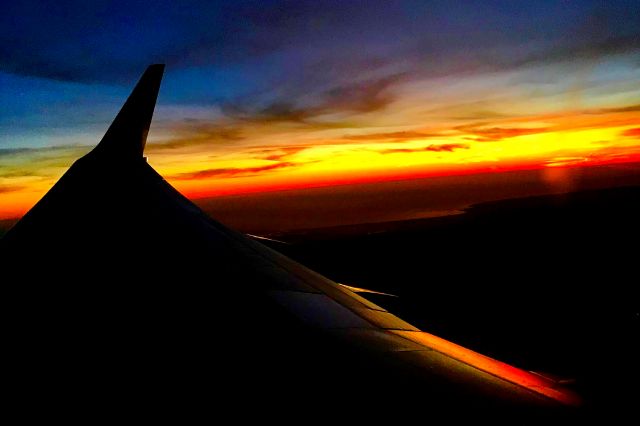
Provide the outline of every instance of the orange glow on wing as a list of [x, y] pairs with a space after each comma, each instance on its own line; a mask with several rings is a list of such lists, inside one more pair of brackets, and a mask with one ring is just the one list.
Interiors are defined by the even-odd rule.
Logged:
[[410, 340], [425, 346], [490, 374], [521, 386], [565, 404], [574, 405], [580, 405], [580, 400], [578, 396], [568, 390], [557, 388], [554, 382], [539, 375], [534, 374], [493, 359], [428, 333], [411, 331], [392, 330], [392, 332]]

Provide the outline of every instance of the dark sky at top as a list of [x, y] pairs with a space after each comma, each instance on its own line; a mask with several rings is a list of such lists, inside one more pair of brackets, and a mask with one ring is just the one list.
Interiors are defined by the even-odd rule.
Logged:
[[[429, 61], [422, 67], [434, 69], [452, 65], [456, 56], [469, 55], [482, 65], [507, 66], [529, 61], [552, 59], [549, 55], [578, 55], [590, 50], [622, 49], [638, 45], [640, 9], [637, 1], [445, 1], [393, 1], [371, 0], [276, 1], [272, 0], [242, 1], [191, 1], [169, 2], [145, 1], [46, 1], [5, 2], [0, 19], [0, 67], [4, 71], [26, 75], [75, 81], [105, 81], [124, 80], [139, 73], [140, 69], [150, 62], [167, 62], [171, 67], [210, 66], [222, 69], [242, 69], [247, 78], [262, 79], [269, 65], [287, 63], [292, 67], [315, 65], [319, 75], [336, 67], [353, 67], [393, 60]], [[504, 56], [498, 54], [513, 48], [512, 55]]]

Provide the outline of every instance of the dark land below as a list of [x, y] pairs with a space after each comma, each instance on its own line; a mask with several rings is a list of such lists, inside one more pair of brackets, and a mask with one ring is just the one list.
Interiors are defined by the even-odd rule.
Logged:
[[565, 380], [584, 395], [588, 407], [633, 407], [640, 401], [636, 382], [640, 375], [640, 305], [638, 295], [640, 256], [640, 187], [633, 186], [483, 203], [471, 206], [462, 214], [435, 218], [295, 231], [272, 236], [289, 244], [270, 243], [273, 247], [337, 282], [392, 294], [399, 297], [363, 295], [425, 331], [522, 368]]
[[[638, 404], [639, 394], [637, 384], [640, 377], [640, 303], [638, 299], [640, 231], [640, 185], [473, 204], [460, 213], [441, 217], [274, 232], [269, 235], [287, 243], [268, 242], [272, 247], [337, 282], [392, 294], [399, 297], [365, 295], [370, 299], [423, 330], [521, 368], [565, 380], [585, 397], [586, 407], [629, 408]], [[4, 221], [0, 226], [6, 229], [14, 221]]]

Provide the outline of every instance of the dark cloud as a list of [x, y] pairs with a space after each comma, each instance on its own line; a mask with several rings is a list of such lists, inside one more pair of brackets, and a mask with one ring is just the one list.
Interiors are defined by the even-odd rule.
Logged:
[[370, 2], [356, 0], [349, 2], [326, 0], [321, 3], [303, 0], [239, 0], [235, 1], [193, 0], [175, 3], [138, 0], [93, 1], [65, 0], [54, 2], [31, 0], [3, 4], [3, 12], [0, 16], [0, 69], [19, 74], [71, 81], [124, 81], [135, 76], [147, 63], [164, 62], [176, 67], [210, 65], [220, 66], [251, 62], [270, 53], [310, 44], [322, 45], [331, 34], [351, 32], [349, 27], [355, 23], [361, 28], [370, 20]]
[[248, 122], [261, 123], [290, 122], [295, 123], [304, 123], [311, 118], [325, 110], [324, 109], [315, 107], [308, 108], [296, 107], [292, 103], [285, 101], [276, 101], [263, 107], [253, 107], [247, 104], [243, 105], [238, 102], [226, 102], [222, 104], [222, 110], [229, 118]]
[[401, 72], [381, 77], [347, 83], [325, 90], [309, 87], [304, 88], [305, 96], [310, 99], [306, 106], [303, 101], [297, 104], [288, 99], [296, 99], [302, 97], [302, 93], [294, 94], [289, 90], [285, 91], [286, 95], [276, 94], [276, 99], [263, 104], [260, 98], [248, 98], [225, 102], [221, 106], [223, 112], [230, 120], [262, 124], [287, 123], [316, 128], [332, 128], [348, 126], [335, 119], [329, 122], [319, 120], [323, 115], [338, 113], [365, 113], [383, 110], [396, 99], [392, 91], [393, 86], [402, 82], [407, 75]]
[[253, 175], [275, 170], [292, 167], [296, 165], [296, 164], [289, 162], [279, 162], [279, 163], [256, 167], [240, 168], [222, 168], [199, 170], [201, 171], [186, 173], [182, 173], [169, 177], [169, 179], [182, 180], [193, 180], [204, 179], [214, 177], [239, 177]]
[[283, 161], [296, 154], [305, 150], [310, 147], [304, 146], [288, 146], [286, 147], [260, 150], [256, 152], [262, 155], [258, 158], [270, 161]]
[[463, 149], [469, 149], [469, 144], [451, 143], [446, 144], [434, 144], [421, 148], [398, 148], [381, 150], [376, 152], [383, 154], [406, 153], [425, 152], [452, 152], [456, 150]]
[[628, 105], [630, 106], [611, 108], [599, 109], [587, 111], [587, 113], [597, 114], [610, 113], [619, 113], [632, 112], [636, 112], [640, 111], [640, 104], [637, 104], [633, 105]]
[[579, 37], [575, 38], [567, 36], [565, 41], [557, 41], [547, 46], [531, 51], [525, 49], [512, 55], [506, 55], [502, 52], [495, 52], [487, 55], [483, 62], [487, 64], [487, 68], [497, 70], [507, 70], [541, 64], [551, 64], [563, 62], [572, 62], [578, 60], [598, 60], [606, 56], [635, 51], [640, 51], [640, 31], [634, 34], [626, 36], [605, 36], [600, 40], [583, 40]]
[[54, 2], [26, 0], [3, 5], [3, 12], [0, 17], [0, 69], [15, 73], [61, 80], [91, 82], [96, 81], [125, 81], [136, 76], [149, 63], [160, 62], [179, 67], [208, 64], [223, 64], [241, 60], [269, 50], [265, 44], [259, 41], [270, 18], [261, 24], [259, 16], [250, 17], [253, 2], [242, 1], [232, 2], [195, 0], [172, 4], [141, 0], [84, 2], [79, 0], [63, 0]]
[[473, 135], [466, 138], [466, 139], [480, 142], [495, 142], [506, 138], [510, 138], [518, 136], [536, 134], [548, 132], [549, 128], [518, 128], [496, 127], [484, 127], [476, 125], [469, 125], [467, 126], [459, 126], [455, 129], [467, 135]]
[[65, 151], [85, 151], [91, 147], [72, 144], [67, 145], [61, 145], [48, 147], [34, 148], [0, 148], [0, 157], [8, 157], [16, 155], [22, 155], [26, 154], [37, 155], [42, 155], [47, 156], [48, 153], [58, 152]]
[[233, 124], [203, 121], [201, 120], [189, 120], [183, 125], [178, 125], [172, 129], [176, 134], [171, 140], [163, 142], [150, 144], [148, 147], [151, 151], [156, 151], [166, 149], [177, 149], [189, 146], [206, 145], [212, 145], [224, 143], [237, 143], [246, 139], [242, 128]]
[[401, 142], [410, 140], [430, 138], [438, 137], [442, 137], [444, 133], [434, 132], [404, 131], [395, 132], [375, 133], [356, 135], [348, 135], [343, 137], [343, 139], [353, 141], [378, 141]]
[[52, 147], [32, 148], [0, 149], [0, 176], [7, 177], [41, 176], [44, 169], [52, 167], [59, 167], [68, 166], [69, 162], [80, 157], [88, 152], [92, 148], [88, 146], [72, 145], [61, 145]]
[[34, 177], [39, 177], [43, 176], [43, 172], [36, 170], [30, 170], [22, 168], [1, 167], [3, 168], [0, 171], [0, 178], [11, 178]]
[[58, 173], [61, 168], [68, 167], [73, 161], [87, 152], [91, 148], [86, 146], [72, 145], [61, 145], [61, 146], [34, 148], [6, 148], [0, 149], [0, 178], [8, 179], [28, 177], [31, 178], [42, 178], [46, 179]]
[[399, 73], [379, 78], [341, 86], [331, 89], [324, 94], [325, 102], [324, 107], [331, 110], [359, 112], [372, 112], [382, 110], [388, 106], [395, 98], [391, 91], [392, 86], [400, 82], [406, 77], [406, 73]]
[[28, 148], [0, 148], [0, 158], [3, 157], [22, 154], [28, 152], [32, 151], [32, 149]]
[[[100, 1], [60, 0], [55, 2], [24, 0], [4, 3], [0, 19], [0, 69], [20, 74], [75, 81], [125, 81], [136, 76], [145, 65], [152, 62], [166, 62], [175, 67], [211, 65], [248, 64], [274, 54], [282, 56], [272, 61], [288, 62], [286, 78], [302, 80], [316, 64], [329, 79], [349, 73], [349, 78], [407, 59], [433, 70], [441, 63], [449, 68], [457, 63], [459, 70], [479, 62], [489, 65], [506, 61], [511, 64], [589, 54], [608, 54], [637, 48], [639, 4], [635, 1], [600, 2], [593, 0], [559, 2], [555, 1], [504, 1], [464, 2], [407, 0], [394, 2], [382, 0], [325, 0], [321, 2], [306, 0], [264, 0], [156, 2], [138, 0]], [[543, 46], [535, 52], [531, 46]]]
[[13, 192], [18, 191], [19, 191], [24, 188], [23, 186], [9, 185], [0, 185], [0, 194]]

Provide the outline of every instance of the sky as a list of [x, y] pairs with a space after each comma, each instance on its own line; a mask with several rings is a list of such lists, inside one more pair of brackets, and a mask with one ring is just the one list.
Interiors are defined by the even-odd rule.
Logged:
[[535, 175], [562, 180], [564, 168], [627, 165], [640, 162], [640, 1], [384, 1], [374, 0], [272, 1], [61, 1], [51, 2], [24, 1], [5, 4], [0, 18], [0, 219], [20, 216], [35, 204], [76, 159], [91, 149], [99, 141], [148, 63], [167, 63], [167, 67], [146, 149], [149, 163], [174, 186], [191, 198], [252, 194], [429, 178], [499, 175], [508, 181], [511, 171], [549, 171]]

